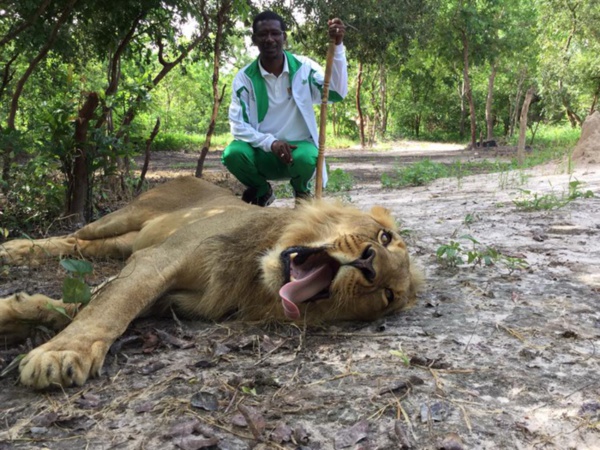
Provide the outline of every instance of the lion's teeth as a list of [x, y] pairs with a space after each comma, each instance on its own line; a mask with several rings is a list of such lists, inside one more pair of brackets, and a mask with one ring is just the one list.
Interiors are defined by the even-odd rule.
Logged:
[[290, 260], [293, 261], [298, 255], [298, 253], [296, 252], [292, 253], [290, 255]]
[[292, 276], [290, 276], [290, 281], [296, 281], [296, 277]]

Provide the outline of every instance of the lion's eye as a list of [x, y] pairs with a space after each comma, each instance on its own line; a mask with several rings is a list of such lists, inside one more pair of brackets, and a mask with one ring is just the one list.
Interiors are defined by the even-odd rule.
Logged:
[[384, 291], [385, 296], [388, 302], [391, 303], [394, 301], [394, 293], [391, 289], [387, 288]]
[[387, 247], [391, 242], [392, 240], [392, 235], [389, 231], [383, 230], [381, 230], [378, 237], [379, 241], [382, 245]]

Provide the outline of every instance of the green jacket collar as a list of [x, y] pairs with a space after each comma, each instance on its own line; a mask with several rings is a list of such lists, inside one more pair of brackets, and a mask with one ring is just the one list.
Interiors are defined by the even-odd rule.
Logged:
[[[268, 96], [264, 79], [261, 74], [258, 57], [246, 68], [245, 73], [250, 79], [252, 83], [257, 105], [258, 123], [262, 122], [268, 110]], [[289, 70], [290, 84], [291, 85], [295, 75], [302, 64], [294, 55], [287, 51], [283, 51], [287, 61]]]

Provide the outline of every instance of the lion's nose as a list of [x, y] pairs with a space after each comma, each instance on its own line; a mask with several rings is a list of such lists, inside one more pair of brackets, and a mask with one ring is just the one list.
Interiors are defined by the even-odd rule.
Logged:
[[376, 253], [374, 249], [370, 246], [367, 246], [359, 258], [347, 264], [360, 270], [368, 281], [371, 282], [375, 279], [376, 274], [373, 265], [373, 261], [375, 257]]

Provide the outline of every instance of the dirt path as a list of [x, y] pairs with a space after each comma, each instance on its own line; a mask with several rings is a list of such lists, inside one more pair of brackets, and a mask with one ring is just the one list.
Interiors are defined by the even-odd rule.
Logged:
[[[39, 394], [14, 385], [15, 374], [0, 380], [0, 448], [95, 449], [161, 449], [165, 448], [272, 449], [390, 449], [397, 448], [432, 449], [600, 449], [600, 166], [587, 164], [566, 175], [561, 165], [549, 165], [528, 171], [438, 180], [428, 186], [384, 191], [378, 181], [382, 172], [424, 156], [439, 160], [467, 159], [475, 156], [455, 148], [402, 149], [381, 152], [340, 151], [329, 154], [330, 165], [355, 173], [356, 185], [347, 195], [360, 209], [381, 203], [401, 222], [408, 244], [427, 276], [427, 286], [415, 308], [379, 323], [342, 325], [306, 330], [286, 325], [274, 326], [148, 321], [135, 323], [109, 355], [104, 376], [79, 389]], [[56, 295], [60, 288], [59, 270], [55, 263], [34, 271], [25, 267], [2, 274], [0, 297], [22, 288]], [[495, 266], [447, 267], [435, 258], [439, 247], [457, 242], [466, 252], [474, 245], [464, 234], [480, 242], [475, 249], [481, 256], [488, 246], [497, 250]], [[546, 194], [561, 198], [573, 179], [585, 183], [580, 189], [594, 191], [594, 198], [580, 198], [552, 211], [523, 211], [512, 202], [530, 191], [529, 202]], [[172, 175], [174, 165], [194, 164], [196, 155], [166, 154], [154, 162], [153, 177]], [[211, 154], [206, 166], [210, 177], [237, 190], [238, 186], [219, 169], [218, 154]], [[0, 350], [0, 369], [28, 346]], [[116, 268], [100, 261], [95, 263], [97, 282]], [[274, 206], [289, 207], [292, 200], [278, 200]]]

